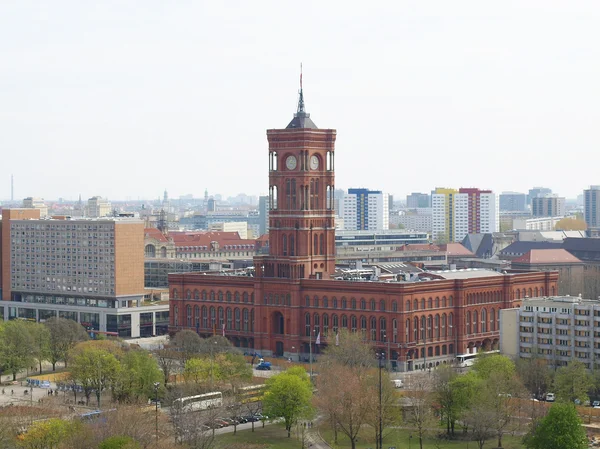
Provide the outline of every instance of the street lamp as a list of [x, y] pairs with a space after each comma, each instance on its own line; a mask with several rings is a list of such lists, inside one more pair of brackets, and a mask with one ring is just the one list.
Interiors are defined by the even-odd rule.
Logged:
[[309, 356], [310, 374], [310, 378], [312, 384], [313, 374], [313, 368], [312, 363], [313, 365], [312, 348], [312, 333], [316, 331], [316, 327], [314, 330], [312, 329], [309, 330]]
[[390, 341], [388, 337], [386, 332], [384, 332], [383, 337], [384, 337], [384, 341], [386, 341], [387, 345], [387, 363], [386, 363], [388, 371], [389, 372], [391, 373], [391, 360], [390, 345]]
[[154, 382], [153, 384], [155, 391], [155, 430], [156, 440], [158, 441], [159, 436], [158, 435], [158, 392], [160, 384], [159, 382]]
[[382, 438], [383, 423], [382, 408], [382, 369], [385, 362], [385, 352], [381, 351], [376, 353], [376, 358], [378, 359], [379, 377], [379, 411], [378, 409], [379, 415], [379, 432], [377, 444], [377, 449], [383, 449]]

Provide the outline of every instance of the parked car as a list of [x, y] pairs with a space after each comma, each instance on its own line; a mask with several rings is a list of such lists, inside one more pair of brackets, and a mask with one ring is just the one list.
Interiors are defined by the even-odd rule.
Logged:
[[554, 402], [556, 398], [554, 393], [547, 393], [545, 398], [547, 402]]
[[592, 406], [592, 407], [596, 408], [600, 408], [600, 401], [596, 400], [597, 401], [593, 401]]
[[50, 382], [48, 381], [42, 381], [39, 386], [41, 388], [50, 388], [51, 386]]
[[247, 415], [242, 418], [246, 421], [244, 422], [256, 422], [260, 421], [260, 418], [256, 415]]
[[398, 379], [394, 379], [393, 378], [392, 383], [395, 388], [403, 388], [404, 386], [404, 384], [402, 380]]

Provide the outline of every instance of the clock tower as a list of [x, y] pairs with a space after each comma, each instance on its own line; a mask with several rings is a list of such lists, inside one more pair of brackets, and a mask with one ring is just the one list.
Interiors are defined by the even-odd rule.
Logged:
[[328, 279], [333, 275], [335, 268], [334, 177], [334, 154], [336, 131], [332, 129], [318, 129], [305, 110], [301, 80], [297, 112], [285, 129], [272, 129], [267, 131], [267, 138], [269, 145], [269, 235], [270, 255], [260, 259], [261, 268], [258, 276], [276, 278], [299, 279]]

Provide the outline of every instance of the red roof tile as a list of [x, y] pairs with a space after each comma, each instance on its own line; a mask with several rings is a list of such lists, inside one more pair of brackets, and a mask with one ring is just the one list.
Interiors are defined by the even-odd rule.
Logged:
[[145, 235], [146, 237], [153, 238], [159, 241], [164, 242], [168, 242], [168, 240], [164, 234], [159, 230], [156, 228], [146, 228], [144, 229]]
[[513, 261], [513, 264], [523, 263], [524, 264], [559, 264], [582, 263], [580, 260], [564, 249], [533, 249]]
[[473, 257], [477, 257], [473, 253], [466, 248], [460, 243], [448, 243], [446, 244], [440, 245], [440, 249], [446, 251], [448, 256], [458, 256]]

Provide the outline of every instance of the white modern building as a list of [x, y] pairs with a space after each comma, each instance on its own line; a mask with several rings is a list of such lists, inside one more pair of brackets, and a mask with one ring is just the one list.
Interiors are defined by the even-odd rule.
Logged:
[[497, 195], [489, 190], [481, 190], [474, 188], [462, 188], [458, 190], [445, 188], [437, 188], [432, 194], [432, 236], [434, 241], [461, 242], [467, 234], [488, 233], [499, 232], [499, 206]]
[[48, 214], [48, 208], [44, 202], [43, 198], [28, 197], [23, 199], [23, 208], [27, 208], [36, 209], [40, 210], [40, 217], [46, 217]]
[[366, 189], [358, 188], [360, 189], [349, 189], [342, 199], [340, 215], [343, 220], [344, 226], [344, 230], [354, 231], [358, 230], [381, 231], [389, 229], [389, 195], [380, 191], [373, 191]]
[[596, 369], [600, 367], [600, 301], [568, 296], [552, 296], [525, 299], [519, 308], [505, 309], [500, 311], [500, 349], [503, 354], [514, 357], [529, 358], [534, 354], [547, 360], [551, 366], [563, 366], [574, 360], [580, 361], [589, 369]]
[[432, 233], [433, 225], [432, 208], [422, 208], [417, 210], [417, 213], [406, 212], [402, 211], [397, 215], [390, 217], [390, 223], [397, 225], [401, 225], [404, 229]]

